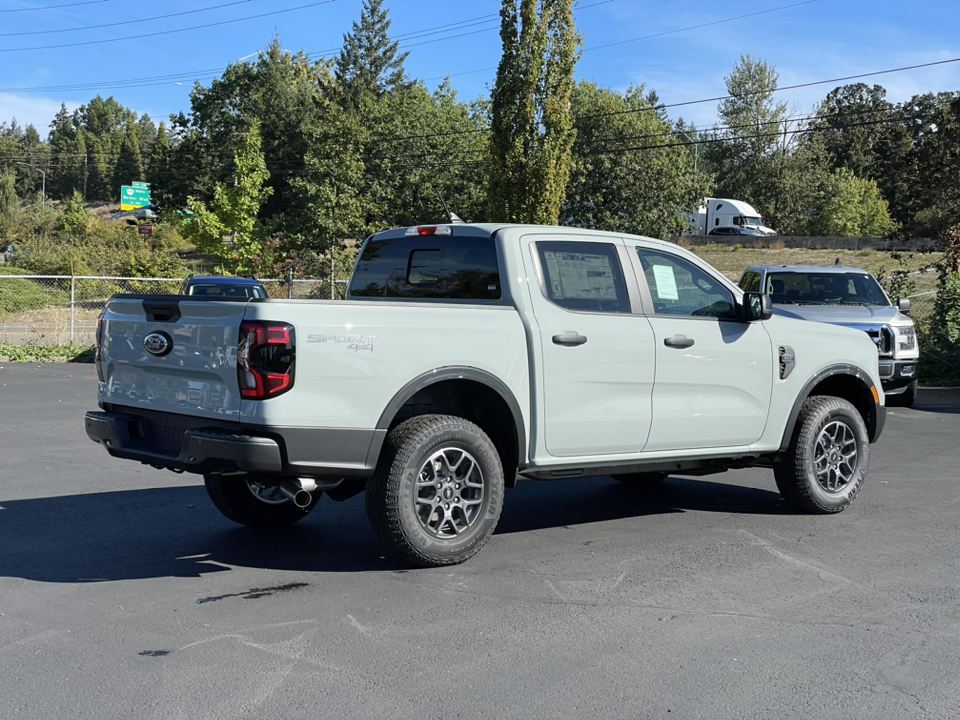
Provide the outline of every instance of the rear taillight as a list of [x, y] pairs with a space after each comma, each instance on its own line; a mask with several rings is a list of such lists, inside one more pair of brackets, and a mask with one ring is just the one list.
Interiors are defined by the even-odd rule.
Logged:
[[294, 380], [295, 354], [294, 330], [292, 325], [261, 322], [244, 322], [240, 328], [238, 347], [237, 371], [241, 396], [246, 399], [264, 399], [280, 395], [291, 388]]
[[103, 373], [101, 359], [102, 338], [103, 320], [102, 312], [97, 318], [95, 338], [95, 366], [99, 383], [100, 382], [104, 382], [105, 378]]

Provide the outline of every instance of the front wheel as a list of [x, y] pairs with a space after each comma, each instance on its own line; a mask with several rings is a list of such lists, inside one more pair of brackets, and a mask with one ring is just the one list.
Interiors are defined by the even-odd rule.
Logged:
[[503, 501], [504, 481], [500, 458], [490, 438], [476, 425], [459, 417], [440, 415], [426, 415], [408, 419], [389, 433], [376, 470], [367, 483], [366, 506], [369, 519], [381, 543], [389, 550], [420, 567], [436, 567], [461, 563], [478, 552], [492, 534], [499, 519]]
[[318, 491], [312, 493], [312, 499], [306, 507], [299, 507], [286, 497], [279, 489], [280, 477], [254, 474], [224, 476], [220, 474], [205, 474], [204, 481], [208, 494], [216, 507], [225, 517], [239, 524], [254, 527], [280, 527], [290, 525], [300, 520], [315, 507], [322, 493]]
[[790, 447], [773, 467], [777, 486], [786, 501], [797, 510], [819, 514], [839, 513], [851, 504], [861, 489], [867, 471], [869, 452], [869, 439], [863, 419], [851, 403], [841, 398], [826, 396], [813, 396], [804, 401]]

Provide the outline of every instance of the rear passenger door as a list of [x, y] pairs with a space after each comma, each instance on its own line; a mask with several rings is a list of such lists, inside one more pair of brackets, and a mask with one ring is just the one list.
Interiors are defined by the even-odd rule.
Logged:
[[653, 334], [648, 320], [640, 313], [638, 285], [621, 239], [583, 234], [534, 234], [523, 236], [523, 256], [528, 277], [538, 281], [529, 283], [529, 297], [535, 318], [535, 393], [542, 426], [536, 434], [544, 446], [534, 449], [556, 457], [591, 456], [639, 453], [645, 444], [651, 423], [651, 397], [654, 375]]
[[746, 323], [737, 319], [736, 295], [717, 274], [689, 258], [668, 250], [639, 244], [633, 247], [632, 256], [645, 303], [651, 308], [649, 318], [653, 330], [656, 360], [656, 374], [653, 392], [653, 421], [645, 451], [659, 451], [748, 445], [761, 438], [767, 419], [773, 380], [773, 357], [770, 337], [761, 323]]

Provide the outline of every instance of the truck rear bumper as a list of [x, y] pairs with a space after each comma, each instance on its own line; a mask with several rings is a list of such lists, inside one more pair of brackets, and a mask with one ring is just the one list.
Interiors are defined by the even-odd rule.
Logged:
[[102, 445], [111, 456], [139, 461], [153, 466], [200, 474], [221, 471], [241, 471], [330, 478], [367, 477], [374, 471], [386, 429], [360, 430], [356, 429], [256, 426], [164, 412], [107, 405], [104, 411], [90, 411], [85, 415], [85, 430], [90, 439]]
[[271, 438], [252, 436], [213, 426], [183, 429], [178, 453], [175, 447], [166, 450], [149, 443], [149, 431], [142, 416], [124, 413], [91, 411], [86, 414], [85, 427], [88, 437], [106, 448], [110, 455], [177, 470], [199, 473], [231, 469], [255, 472], [280, 472], [283, 466], [279, 444]]

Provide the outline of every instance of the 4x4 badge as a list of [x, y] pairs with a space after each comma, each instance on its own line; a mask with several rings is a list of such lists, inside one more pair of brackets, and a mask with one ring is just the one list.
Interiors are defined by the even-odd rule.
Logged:
[[172, 350], [173, 344], [172, 339], [167, 333], [161, 332], [154, 332], [147, 335], [143, 341], [143, 345], [147, 352], [155, 356], [161, 357], [166, 355]]

